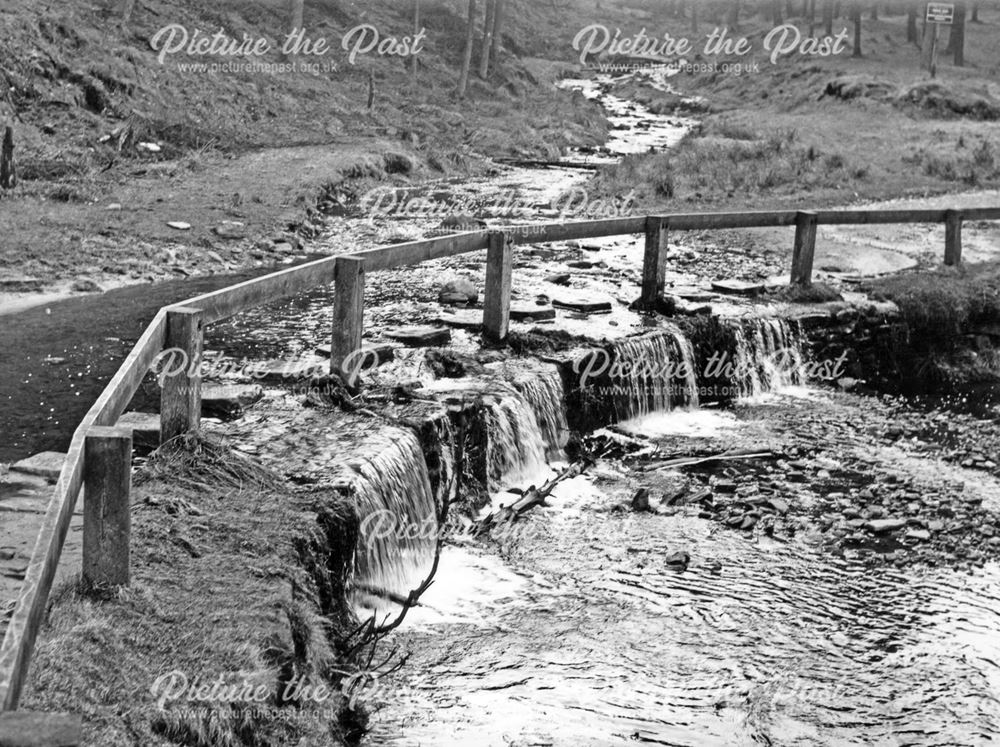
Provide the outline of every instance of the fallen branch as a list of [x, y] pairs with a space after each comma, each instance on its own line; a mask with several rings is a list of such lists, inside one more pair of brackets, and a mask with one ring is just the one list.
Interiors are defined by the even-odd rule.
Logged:
[[768, 451], [766, 452], [730, 452], [700, 457], [682, 457], [661, 461], [648, 465], [644, 469], [649, 471], [672, 467], [681, 467], [720, 461], [765, 458], [769, 458], [777, 456], [774, 452]]
[[546, 500], [556, 487], [562, 482], [582, 474], [594, 464], [594, 459], [584, 458], [573, 463], [565, 470], [539, 488], [532, 486], [522, 494], [520, 498], [510, 505], [502, 508], [496, 512], [492, 512], [481, 521], [476, 534], [483, 534], [500, 524], [511, 523], [535, 506], [544, 505]]

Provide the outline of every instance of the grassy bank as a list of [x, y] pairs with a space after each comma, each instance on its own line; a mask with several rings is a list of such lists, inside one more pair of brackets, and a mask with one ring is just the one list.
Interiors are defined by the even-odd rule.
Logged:
[[[997, 81], [1000, 58], [995, 41], [1000, 22], [1000, 10], [984, 7], [980, 23], [968, 25], [965, 67], [954, 67], [943, 57], [936, 81], [920, 68], [920, 50], [906, 42], [905, 15], [882, 15], [877, 22], [865, 18], [861, 58], [852, 57], [850, 47], [840, 56], [821, 58], [793, 54], [772, 64], [761, 52], [763, 36], [772, 27], [758, 18], [749, 20], [738, 32], [753, 40], [758, 71], [737, 76], [719, 71], [676, 75], [671, 81], [684, 95], [703, 97], [694, 115], [703, 122], [673, 153], [636, 156], [597, 175], [602, 190], [613, 194], [627, 184], [637, 185], [643, 204], [654, 207], [703, 205], [707, 208], [801, 204], [830, 205], [873, 199], [932, 194], [1000, 186], [1000, 86]], [[673, 111], [680, 103], [679, 97], [631, 80], [622, 90], [656, 111]], [[721, 64], [755, 60], [721, 57], [710, 59]], [[834, 22], [835, 32], [848, 24], [844, 18]], [[808, 35], [808, 26], [799, 19], [791, 18]]]
[[[362, 705], [344, 697], [341, 686], [357, 668], [343, 650], [345, 637], [354, 626], [343, 597], [345, 584], [358, 523], [352, 505], [332, 494], [291, 492], [272, 474], [217, 445], [190, 437], [183, 450], [156, 454], [134, 477], [132, 533], [132, 585], [114, 592], [85, 594], [76, 581], [54, 590], [46, 626], [37, 645], [21, 708], [83, 714], [85, 744], [179, 744], [192, 745], [347, 744], [357, 739], [367, 719]], [[255, 697], [228, 697], [220, 686], [217, 697], [199, 696], [193, 688], [218, 682], [231, 686], [253, 685]], [[328, 697], [312, 699], [287, 686], [295, 681], [328, 687]]]

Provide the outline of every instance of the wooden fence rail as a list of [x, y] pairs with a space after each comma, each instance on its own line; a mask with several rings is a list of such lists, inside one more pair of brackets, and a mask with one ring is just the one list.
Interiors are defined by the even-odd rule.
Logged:
[[50, 499], [0, 651], [0, 711], [16, 710], [74, 508], [86, 478], [84, 576], [100, 585], [128, 583], [128, 534], [127, 511], [129, 488], [126, 437], [118, 430], [100, 430], [115, 425], [146, 375], [165, 351], [184, 358], [182, 369], [167, 362], [170, 375], [162, 375], [161, 440], [168, 440], [198, 427], [200, 414], [201, 362], [204, 327], [250, 309], [318, 287], [334, 283], [331, 372], [344, 374], [343, 362], [362, 347], [365, 274], [483, 250], [487, 251], [483, 333], [496, 341], [506, 338], [509, 323], [514, 246], [622, 235], [645, 235], [641, 300], [652, 304], [663, 290], [668, 231], [795, 226], [791, 279], [793, 283], [810, 284], [817, 226], [910, 223], [945, 224], [945, 264], [960, 265], [964, 222], [1000, 219], [1000, 207], [963, 209], [772, 211], [676, 214], [532, 226], [509, 226], [499, 230], [457, 234], [318, 259], [197, 297], [160, 310], [75, 431], [64, 464]]

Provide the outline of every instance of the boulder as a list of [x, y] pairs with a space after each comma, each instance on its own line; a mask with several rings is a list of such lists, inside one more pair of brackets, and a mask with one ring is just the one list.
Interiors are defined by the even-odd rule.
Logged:
[[448, 305], [466, 305], [475, 303], [478, 299], [478, 291], [472, 280], [466, 277], [459, 277], [448, 281], [443, 285], [439, 293], [439, 299], [440, 303]]

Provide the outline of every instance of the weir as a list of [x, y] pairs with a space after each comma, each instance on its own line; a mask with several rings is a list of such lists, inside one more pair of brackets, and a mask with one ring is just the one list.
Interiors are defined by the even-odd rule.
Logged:
[[[439, 501], [448, 499], [456, 459], [453, 429], [437, 427], [422, 443], [412, 431], [392, 428], [369, 442], [372, 456], [353, 463], [350, 481], [357, 496], [365, 549], [357, 564], [355, 582], [365, 588], [379, 588], [404, 596], [421, 581], [433, 557]], [[567, 369], [575, 367], [546, 364], [529, 367], [490, 368], [490, 378], [460, 379], [430, 387], [428, 391], [453, 398], [456, 392], [474, 393], [482, 405], [480, 420], [485, 442], [479, 458], [486, 460], [477, 473], [485, 474], [488, 491], [496, 493], [508, 487], [526, 488], [538, 481], [550, 462], [561, 460], [570, 433], [573, 405], [567, 397]], [[597, 361], [589, 368], [576, 365], [568, 386], [592, 391], [605, 425], [678, 409], [697, 409], [707, 361], [698, 359], [697, 345], [675, 325], [632, 337], [586, 352], [583, 359]], [[725, 321], [735, 359], [722, 361], [720, 369], [741, 397], [752, 398], [791, 385], [803, 384], [803, 337], [798, 325], [780, 318]], [[425, 527], [416, 538], [398, 527]], [[581, 371], [594, 375], [600, 365], [600, 375], [580, 382]]]

